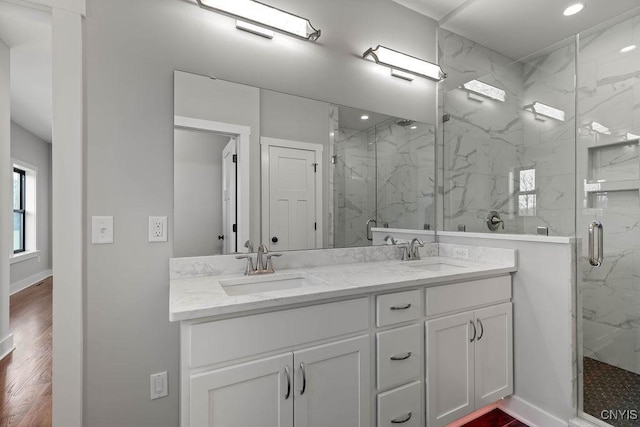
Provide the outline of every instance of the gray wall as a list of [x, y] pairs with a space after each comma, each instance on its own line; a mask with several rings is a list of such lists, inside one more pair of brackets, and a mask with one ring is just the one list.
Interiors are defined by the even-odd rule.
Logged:
[[[429, 60], [435, 60], [435, 22], [387, 0], [272, 1], [273, 5], [310, 18], [324, 33], [316, 45], [279, 35], [270, 41], [236, 30], [231, 18], [201, 10], [192, 2], [169, 0], [88, 0], [85, 24], [86, 124], [87, 215], [114, 215], [114, 245], [90, 245], [90, 232], [86, 240], [85, 381], [85, 426], [178, 426], [179, 405], [179, 325], [168, 323], [168, 260], [172, 255], [173, 167], [173, 69], [179, 69], [345, 105], [433, 123], [435, 84], [420, 78], [411, 83], [389, 77], [388, 70], [360, 58], [364, 49], [381, 43]], [[169, 215], [169, 243], [147, 243], [148, 216]], [[166, 370], [169, 374], [169, 397], [153, 401], [149, 400], [149, 374]]]
[[11, 284], [52, 269], [51, 240], [51, 145], [31, 133], [12, 121], [11, 126], [11, 157], [17, 161], [22, 161], [37, 167], [36, 188], [37, 198], [36, 202], [37, 216], [37, 249], [41, 251], [39, 257], [33, 258], [15, 263], [11, 265]]
[[181, 257], [223, 254], [223, 243], [217, 236], [223, 234], [222, 205], [222, 151], [230, 140], [229, 136], [200, 131], [176, 129], [174, 135], [174, 239], [173, 246], [174, 256]]

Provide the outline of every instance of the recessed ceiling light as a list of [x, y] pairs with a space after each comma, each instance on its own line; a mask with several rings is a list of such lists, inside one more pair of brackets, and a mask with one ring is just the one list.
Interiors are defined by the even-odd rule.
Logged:
[[367, 115], [362, 115], [361, 118], [361, 120], [368, 120], [369, 118], [369, 116]]
[[620, 50], [620, 53], [626, 53], [631, 51], [635, 49], [636, 49], [637, 46], [635, 45], [630, 45], [625, 47]]
[[583, 10], [585, 6], [583, 3], [578, 3], [571, 5], [565, 9], [564, 14], [564, 16], [571, 16], [576, 14]]
[[409, 128], [413, 130], [417, 129], [417, 127], [418, 126], [414, 125]]

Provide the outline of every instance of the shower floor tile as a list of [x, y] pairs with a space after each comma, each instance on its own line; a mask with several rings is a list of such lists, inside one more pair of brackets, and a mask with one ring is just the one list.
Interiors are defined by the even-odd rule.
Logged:
[[603, 420], [602, 411], [636, 411], [638, 419], [634, 420], [630, 419], [604, 420], [613, 426], [620, 427], [640, 427], [640, 375], [616, 367], [584, 356], [584, 385], [583, 389], [584, 399], [583, 412]]

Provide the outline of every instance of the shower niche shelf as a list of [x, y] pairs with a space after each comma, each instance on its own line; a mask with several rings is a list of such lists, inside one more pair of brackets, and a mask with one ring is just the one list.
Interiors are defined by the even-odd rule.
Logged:
[[587, 208], [613, 208], [640, 207], [640, 147], [638, 140], [626, 141], [616, 142], [588, 147], [588, 175], [584, 188], [587, 198]]

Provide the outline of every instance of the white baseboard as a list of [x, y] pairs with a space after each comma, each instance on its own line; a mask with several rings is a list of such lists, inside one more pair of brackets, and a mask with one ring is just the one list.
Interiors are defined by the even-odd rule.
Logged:
[[516, 396], [512, 396], [498, 402], [498, 408], [531, 427], [568, 427], [568, 421], [564, 421], [557, 417], [530, 403]]
[[53, 274], [52, 270], [48, 269], [11, 284], [10, 287], [10, 296], [33, 285], [45, 279]]
[[4, 359], [4, 358], [12, 352], [15, 348], [13, 344], [13, 336], [14, 335], [10, 334], [9, 335], [5, 337], [1, 342], [0, 340], [0, 360]]

